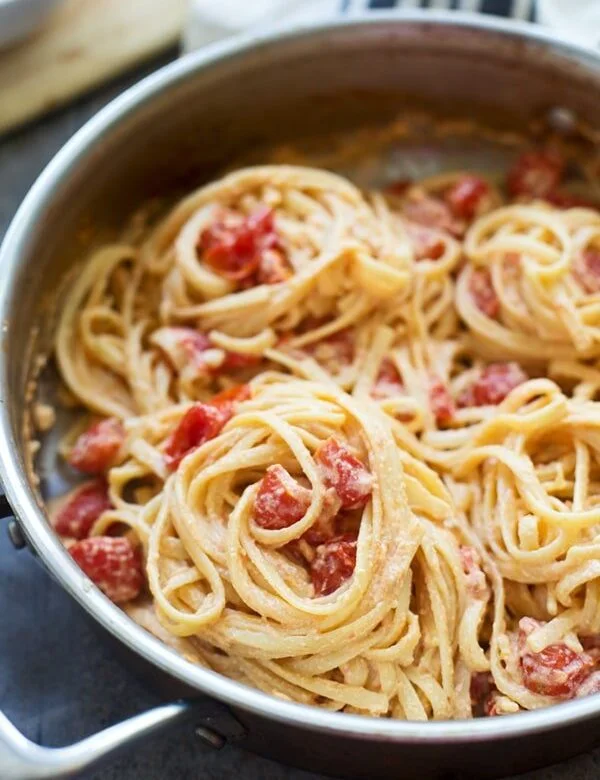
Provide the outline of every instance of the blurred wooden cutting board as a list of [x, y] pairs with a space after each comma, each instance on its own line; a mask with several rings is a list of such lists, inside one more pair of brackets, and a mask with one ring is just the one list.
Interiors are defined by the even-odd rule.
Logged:
[[181, 35], [187, 0], [65, 0], [42, 29], [24, 42], [0, 53], [0, 133], [13, 128], [65, 102], [174, 43]]

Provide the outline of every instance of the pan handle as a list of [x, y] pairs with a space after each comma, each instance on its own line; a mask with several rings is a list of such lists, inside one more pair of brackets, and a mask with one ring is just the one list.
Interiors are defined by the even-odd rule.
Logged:
[[2, 777], [6, 780], [40, 780], [44, 778], [63, 778], [72, 777], [92, 767], [104, 758], [108, 757], [134, 741], [143, 738], [190, 717], [194, 708], [183, 702], [158, 707], [109, 728], [70, 746], [61, 748], [48, 748], [42, 747], [28, 740], [12, 725], [5, 715], [0, 712], [0, 765], [2, 769]]
[[94, 767], [99, 763], [140, 740], [180, 723], [194, 720], [196, 734], [214, 747], [221, 748], [228, 739], [241, 739], [245, 734], [243, 727], [223, 705], [209, 699], [200, 699], [196, 701], [182, 701], [159, 706], [106, 729], [67, 747], [57, 748], [42, 747], [30, 741], [14, 727], [0, 710], [0, 764], [3, 780], [39, 780], [74, 777]]
[[[221, 749], [227, 742], [242, 740], [246, 735], [246, 729], [226, 706], [206, 696], [199, 699], [179, 701], [159, 706], [103, 730], [72, 745], [59, 748], [43, 747], [27, 739], [0, 710], [0, 767], [2, 780], [43, 780], [75, 777], [120, 752], [129, 748], [135, 743], [179, 723], [193, 721], [196, 735], [212, 748]], [[0, 519], [9, 519], [8, 532], [14, 546], [18, 548], [25, 546], [26, 541], [13, 514], [0, 482]]]

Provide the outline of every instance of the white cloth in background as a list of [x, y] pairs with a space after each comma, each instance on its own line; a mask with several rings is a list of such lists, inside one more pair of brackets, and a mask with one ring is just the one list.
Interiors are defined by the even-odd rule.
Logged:
[[184, 52], [191, 51], [209, 43], [240, 33], [248, 31], [255, 27], [259, 28], [275, 22], [302, 22], [311, 21], [338, 13], [341, 7], [340, 0], [191, 0], [188, 23], [184, 32], [183, 43]]
[[[344, 4], [351, 13], [367, 9], [371, 0], [346, 0], [345, 4], [340, 0], [190, 0], [190, 12], [184, 36], [184, 51], [191, 51], [209, 43], [276, 22], [305, 22], [339, 13]], [[535, 4], [537, 21], [559, 30], [564, 36], [590, 46], [600, 46], [600, 0], [538, 0]], [[499, 0], [493, 3], [488, 0], [428, 0], [427, 5], [435, 9], [455, 7], [467, 11], [489, 11], [520, 20], [530, 18], [534, 0]], [[402, 9], [414, 9], [426, 4], [420, 0], [390, 0], [377, 5]]]
[[542, 23], [558, 29], [561, 33], [587, 45], [595, 47], [600, 46], [600, 0], [538, 0], [537, 7], [538, 20]]

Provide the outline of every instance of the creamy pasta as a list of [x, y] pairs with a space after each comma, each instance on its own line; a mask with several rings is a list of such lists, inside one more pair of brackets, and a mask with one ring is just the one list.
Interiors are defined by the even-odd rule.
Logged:
[[196, 662], [274, 695], [334, 710], [417, 720], [457, 718], [517, 712], [600, 690], [600, 405], [600, 214], [594, 206], [570, 199], [563, 188], [564, 167], [555, 151], [541, 150], [520, 156], [502, 186], [465, 171], [364, 193], [342, 176], [302, 166], [272, 165], [238, 170], [184, 198], [141, 242], [102, 247], [90, 259], [68, 295], [56, 334], [56, 355], [63, 382], [88, 413], [64, 443], [64, 456], [73, 468], [92, 477], [60, 505], [52, 521], [82, 569], [138, 622]]

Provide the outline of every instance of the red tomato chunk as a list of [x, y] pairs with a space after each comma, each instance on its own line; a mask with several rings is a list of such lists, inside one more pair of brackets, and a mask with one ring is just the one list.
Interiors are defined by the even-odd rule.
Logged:
[[225, 352], [225, 358], [220, 368], [224, 371], [237, 371], [255, 366], [260, 362], [261, 358], [255, 355], [244, 354], [232, 352]]
[[245, 384], [237, 384], [213, 396], [210, 402], [212, 405], [224, 409], [231, 407], [235, 404], [249, 399], [251, 396], [251, 390], [249, 385]]
[[581, 208], [588, 208], [598, 210], [600, 204], [596, 201], [590, 199], [573, 193], [557, 190], [546, 195], [545, 200], [560, 209]]
[[302, 535], [301, 539], [305, 541], [310, 545], [315, 547], [328, 541], [335, 536], [335, 528], [338, 517], [336, 513], [340, 506], [339, 499], [333, 491], [328, 495], [326, 495], [324, 509], [321, 517]]
[[280, 239], [276, 231], [273, 209], [261, 207], [248, 216], [243, 216], [231, 211], [223, 211], [215, 221], [201, 232], [198, 243], [198, 249], [202, 260], [221, 276], [245, 286], [252, 286], [258, 283], [278, 283], [291, 275], [291, 270], [283, 253]]
[[471, 221], [481, 213], [490, 199], [490, 187], [484, 180], [476, 176], [470, 175], [464, 175], [458, 179], [455, 183], [445, 194], [445, 198], [453, 212], [459, 218]]
[[462, 407], [475, 406], [499, 405], [513, 389], [527, 381], [528, 377], [516, 361], [509, 363], [499, 363], [491, 364], [484, 369], [481, 374], [474, 382], [461, 396], [458, 400], [458, 405]]
[[495, 689], [492, 676], [489, 672], [477, 672], [471, 674], [470, 691], [471, 706], [474, 715], [482, 715], [484, 704], [491, 691]]
[[144, 581], [141, 557], [138, 551], [127, 537], [116, 537], [101, 536], [87, 538], [75, 543], [69, 551], [75, 561], [89, 578], [115, 603], [122, 603], [137, 597], [143, 587]]
[[72, 495], [66, 504], [62, 506], [55, 519], [54, 524], [57, 533], [62, 536], [78, 539], [86, 538], [89, 534], [91, 528], [102, 513], [112, 508], [108, 493], [108, 485], [102, 480], [97, 480], [84, 485]]
[[225, 425], [234, 414], [235, 404], [248, 399], [251, 395], [250, 387], [244, 384], [234, 386], [217, 394], [212, 398], [210, 403], [195, 403], [184, 415], [175, 430], [167, 440], [164, 449], [167, 465], [173, 471], [188, 453], [217, 436]]
[[594, 635], [584, 635], [579, 637], [581, 643], [585, 651], [593, 658], [596, 663], [600, 663], [600, 634], [596, 634]]
[[93, 425], [77, 439], [68, 457], [68, 461], [73, 467], [86, 474], [103, 474], [116, 463], [120, 450], [125, 439], [125, 431], [120, 421], [115, 418], [107, 418]]
[[586, 678], [583, 681], [577, 689], [575, 693], [576, 697], [582, 697], [594, 694], [600, 693], [600, 671], [594, 671]]
[[489, 318], [496, 318], [500, 312], [500, 301], [494, 289], [490, 273], [487, 269], [476, 269], [471, 274], [469, 281], [469, 291], [477, 308]]
[[406, 194], [407, 190], [412, 186], [413, 182], [410, 178], [402, 178], [391, 182], [385, 187], [385, 191], [390, 195], [400, 197]]
[[519, 623], [519, 638], [520, 660], [524, 684], [530, 691], [542, 695], [565, 698], [569, 698], [576, 694], [580, 686], [589, 675], [594, 666], [594, 660], [585, 652], [578, 653], [572, 650], [563, 643], [556, 643], [548, 646], [538, 653], [527, 650], [526, 639], [537, 627], [544, 624], [530, 618], [522, 618]]
[[168, 467], [172, 470], [176, 469], [183, 458], [193, 450], [217, 436], [233, 414], [233, 410], [231, 404], [225, 404], [220, 407], [203, 403], [195, 403], [184, 415], [175, 430], [167, 440], [164, 451]]
[[353, 573], [356, 563], [357, 536], [353, 534], [347, 533], [335, 537], [316, 548], [316, 555], [310, 565], [312, 581], [316, 596], [327, 595], [338, 589]]
[[565, 162], [558, 153], [548, 150], [524, 152], [515, 162], [507, 174], [507, 187], [509, 194], [515, 197], [520, 196], [529, 196], [533, 198], [543, 198], [551, 194], [561, 182], [565, 167]]
[[594, 294], [600, 292], [600, 250], [593, 248], [588, 248], [581, 253], [575, 260], [573, 268], [573, 274], [578, 282], [587, 294]]
[[437, 376], [430, 377], [429, 398], [431, 409], [438, 424], [448, 424], [452, 419], [455, 412], [455, 405], [447, 385]]
[[343, 509], [358, 509], [364, 507], [370, 498], [372, 491], [372, 477], [361, 461], [351, 452], [349, 448], [334, 437], [330, 437], [315, 451], [315, 458], [321, 469], [324, 481], [327, 487], [332, 487], [338, 495]]
[[311, 502], [311, 491], [298, 483], [281, 465], [277, 464], [269, 467], [261, 481], [254, 505], [254, 517], [257, 525], [267, 529], [275, 530], [288, 527], [302, 519]]
[[492, 675], [487, 672], [481, 672], [479, 673], [474, 673], [471, 678], [470, 692], [472, 712], [475, 717], [489, 716], [499, 716], [497, 704], [499, 693], [494, 683]]

